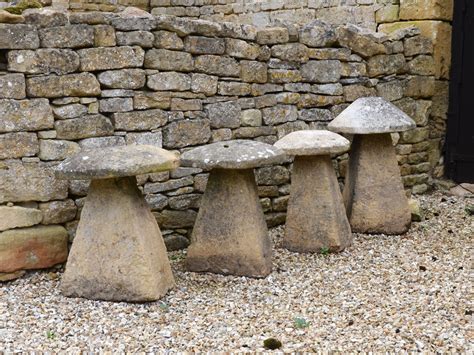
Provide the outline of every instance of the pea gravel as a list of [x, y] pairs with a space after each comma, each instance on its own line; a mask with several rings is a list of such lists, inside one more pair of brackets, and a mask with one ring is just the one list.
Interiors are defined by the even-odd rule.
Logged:
[[472, 239], [474, 232], [474, 217], [468, 215], [466, 208], [474, 199], [447, 196], [437, 193], [418, 197], [426, 220], [414, 224], [408, 233], [402, 236], [354, 235], [354, 245], [340, 254], [320, 255], [301, 255], [279, 248], [279, 241], [284, 230], [281, 226], [270, 231], [276, 245], [273, 273], [263, 280], [184, 272], [183, 264], [184, 252], [169, 253], [178, 286], [160, 301], [146, 304], [115, 303], [64, 298], [59, 291], [60, 269], [29, 273], [23, 278], [0, 285], [0, 350], [12, 351], [33, 350], [54, 351], [67, 350], [71, 352], [108, 350], [133, 352], [142, 351], [263, 351], [263, 341], [271, 336], [281, 341], [283, 351], [359, 350], [372, 351], [399, 351], [473, 352], [472, 309]]

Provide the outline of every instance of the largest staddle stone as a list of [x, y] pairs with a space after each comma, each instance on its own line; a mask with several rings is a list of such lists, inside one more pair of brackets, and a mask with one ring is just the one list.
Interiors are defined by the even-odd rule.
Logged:
[[353, 232], [368, 233], [400, 234], [408, 231], [411, 221], [411, 216], [407, 199], [402, 182], [394, 147], [393, 148], [390, 132], [402, 131], [414, 128], [415, 124], [412, 119], [392, 104], [378, 97], [360, 98], [354, 102], [328, 125], [331, 130], [355, 135], [349, 155], [349, 164], [343, 194], [346, 210]]
[[92, 179], [91, 184], [61, 282], [61, 291], [67, 296], [116, 301], [150, 301], [159, 299], [174, 285], [174, 281], [161, 233], [156, 221], [137, 186], [136, 179], [133, 175], [147, 172], [168, 170], [178, 165], [178, 159], [175, 155], [156, 147], [148, 146], [125, 146], [85, 152], [68, 159], [59, 166], [56, 173], [59, 177]]

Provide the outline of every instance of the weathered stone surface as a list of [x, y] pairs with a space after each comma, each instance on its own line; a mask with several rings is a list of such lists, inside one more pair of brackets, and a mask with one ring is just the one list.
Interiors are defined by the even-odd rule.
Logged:
[[187, 36], [184, 41], [184, 47], [185, 51], [194, 54], [215, 54], [217, 55], [224, 54], [225, 50], [225, 40], [221, 38], [214, 38], [198, 36]]
[[163, 146], [169, 148], [180, 148], [192, 145], [204, 144], [210, 140], [211, 133], [209, 120], [201, 119], [194, 120], [184, 120], [173, 122], [166, 126], [163, 130]]
[[109, 147], [122, 146], [126, 145], [124, 136], [109, 136], [105, 137], [96, 137], [83, 139], [79, 141], [79, 145], [82, 151], [89, 150], [95, 150]]
[[127, 133], [126, 138], [126, 143], [128, 144], [151, 145], [156, 146], [160, 148], [162, 147], [162, 133], [160, 132], [154, 132], [156, 133], [148, 132], [145, 132], [141, 133]]
[[349, 24], [347, 25], [338, 27], [336, 32], [337, 32], [338, 41], [341, 46], [346, 47], [365, 58], [367, 58], [379, 54], [385, 54], [386, 52], [385, 46], [381, 43], [376, 33], [354, 25]]
[[[376, 87], [377, 92], [377, 96], [381, 97], [388, 101], [394, 101], [402, 98], [404, 90], [404, 83], [399, 80], [393, 80], [386, 82], [379, 82]], [[409, 116], [414, 117], [410, 115], [410, 113]]]
[[169, 210], [167, 209], [159, 213], [154, 214], [157, 222], [164, 228], [176, 229], [177, 228], [188, 228], [193, 226], [196, 219], [197, 213], [192, 210], [183, 211]]
[[405, 96], [416, 98], [428, 98], [432, 97], [435, 93], [435, 78], [426, 76], [413, 76], [408, 79], [405, 88]]
[[274, 83], [281, 84], [301, 82], [303, 78], [300, 71], [298, 70], [276, 69], [271, 69], [269, 70], [268, 71], [268, 80], [270, 83]]
[[94, 46], [97, 47], [112, 47], [116, 45], [117, 44], [115, 30], [112, 26], [108, 25], [97, 25], [93, 27], [94, 29]]
[[370, 77], [374, 77], [383, 75], [400, 74], [407, 71], [405, 58], [403, 54], [396, 54], [394, 55], [378, 55], [370, 58], [367, 63], [368, 63], [367, 69]]
[[76, 48], [89, 47], [94, 45], [94, 32], [93, 27], [88, 25], [79, 24], [77, 25], [63, 26], [44, 28], [39, 30], [39, 35], [42, 47], [51, 48]]
[[190, 90], [191, 86], [191, 77], [187, 74], [180, 73], [174, 72], [162, 72], [148, 76], [147, 86], [152, 90], [163, 91], [183, 91]]
[[376, 23], [382, 23], [393, 22], [398, 21], [399, 17], [399, 12], [400, 6], [398, 5], [394, 5], [390, 4], [382, 7], [377, 10], [375, 14], [376, 16]]
[[143, 48], [150, 48], [153, 46], [154, 38], [153, 34], [151, 32], [143, 31], [133, 31], [131, 32], [116, 32], [116, 38], [117, 44], [121, 46], [139, 46]]
[[420, 35], [404, 39], [404, 54], [407, 56], [413, 56], [423, 54], [433, 54], [433, 44], [432, 40], [423, 36]]
[[394, 148], [389, 134], [356, 135], [352, 143], [349, 160], [349, 165], [343, 195], [349, 221], [353, 232], [366, 233], [400, 234], [406, 232], [410, 226], [411, 216], [407, 200], [402, 182]]
[[356, 84], [357, 85], [348, 85], [343, 87], [344, 97], [346, 102], [352, 102], [359, 98], [364, 97], [371, 97], [376, 95], [376, 89], [371, 87], [368, 87], [364, 85], [360, 85]]
[[267, 64], [256, 61], [247, 61], [243, 60], [245, 61], [241, 61], [241, 73], [240, 77], [244, 82], [259, 83], [267, 83]]
[[251, 94], [252, 90], [252, 89], [251, 85], [247, 83], [233, 82], [219, 82], [218, 87], [218, 93], [219, 95], [228, 96], [246, 96]]
[[10, 24], [21, 23], [25, 22], [25, 20], [24, 16], [20, 15], [13, 14], [9, 12], [4, 10], [0, 10], [0, 23], [5, 24]]
[[308, 48], [304, 44], [298, 43], [288, 43], [290, 44], [274, 45], [271, 49], [272, 57], [275, 57], [285, 61], [289, 61], [303, 63], [307, 62], [309, 60], [308, 53]]
[[197, 93], [202, 93], [208, 96], [214, 96], [217, 92], [218, 79], [216, 76], [212, 76], [204, 74], [193, 73], [191, 77], [191, 91]]
[[7, 206], [0, 206], [0, 231], [4, 231], [10, 229], [22, 227], [27, 227], [35, 225], [40, 223], [42, 219], [42, 214], [40, 210], [32, 208], [28, 208], [16, 206], [9, 207]]
[[155, 108], [166, 109], [170, 107], [171, 98], [169, 93], [163, 92], [155, 92], [139, 91], [134, 93], [134, 98], [133, 96], [134, 104], [134, 109], [139, 110], [153, 109]]
[[281, 185], [289, 182], [290, 178], [290, 173], [285, 167], [281, 166], [265, 166], [267, 167], [262, 167], [255, 170], [256, 178], [257, 183], [259, 186], [264, 185], [270, 186], [275, 185]]
[[381, 98], [376, 97], [359, 98], [354, 102], [339, 115], [328, 125], [328, 129], [337, 132], [353, 134], [365, 134], [386, 133], [404, 131], [417, 127], [414, 121], [397, 107]]
[[205, 192], [194, 228], [185, 263], [188, 270], [200, 272], [210, 272], [255, 277], [265, 277], [271, 272], [272, 262], [272, 255], [271, 244], [258, 196], [253, 172], [249, 169], [239, 171], [218, 169], [212, 171]]
[[257, 43], [262, 44], [276, 44], [285, 43], [289, 41], [289, 33], [287, 28], [279, 27], [275, 27], [271, 28], [267, 28], [259, 29], [256, 39]]
[[0, 272], [12, 272], [23, 269], [34, 269], [47, 268], [66, 261], [68, 253], [67, 243], [68, 239], [67, 231], [61, 226], [36, 226], [38, 227], [24, 228], [11, 230], [0, 233]]
[[67, 12], [63, 10], [47, 7], [45, 8], [30, 8], [23, 11], [22, 14], [24, 16], [27, 23], [34, 25], [40, 28], [43, 27], [48, 27], [63, 26], [68, 24], [68, 19]]
[[399, 16], [400, 20], [432, 20], [436, 19], [449, 21], [452, 20], [453, 12], [453, 6], [454, 0], [401, 0], [400, 5], [400, 11]]
[[[174, 286], [174, 281], [159, 227], [137, 187], [135, 178], [96, 180], [92, 182], [89, 194], [81, 214], [81, 218], [71, 250], [61, 284], [61, 291], [67, 296], [120, 301], [149, 301], [158, 299]], [[100, 241], [95, 237], [101, 235]]]
[[175, 51], [164, 49], [153, 49], [148, 51], [145, 56], [144, 67], [148, 68], [171, 71], [181, 71], [188, 72], [193, 70], [194, 65], [192, 56], [188, 53]]
[[39, 148], [37, 136], [35, 133], [19, 132], [13, 133], [0, 134], [0, 159], [19, 158], [29, 156], [34, 156], [38, 152]]
[[156, 22], [151, 14], [141, 9], [131, 6], [126, 8], [118, 14], [119, 16], [112, 19], [110, 23], [119, 30], [128, 31], [140, 30], [147, 31], [156, 28]]
[[185, 186], [189, 186], [193, 184], [193, 180], [192, 176], [186, 176], [178, 179], [174, 179], [163, 182], [147, 183], [144, 187], [144, 194], [164, 192], [177, 189]]
[[51, 98], [67, 96], [96, 96], [100, 94], [100, 85], [95, 76], [90, 73], [77, 73], [79, 74], [55, 75], [49, 75], [45, 76], [31, 77], [26, 80], [27, 86], [27, 94], [32, 97], [42, 97]]
[[299, 32], [299, 38], [300, 42], [310, 47], [330, 47], [336, 42], [337, 38], [336, 33], [334, 27], [322, 21], [316, 20], [305, 25]]
[[239, 58], [254, 60], [258, 58], [260, 54], [260, 47], [256, 44], [252, 43], [242, 40], [230, 38], [225, 38], [225, 47], [226, 45], [225, 53], [229, 55], [234, 57]]
[[74, 104], [70, 104], [53, 108], [53, 111], [55, 118], [60, 119], [66, 119], [75, 118], [83, 115], [87, 113], [89, 111], [88, 110], [87, 106], [81, 104], [75, 103]]
[[152, 109], [154, 110], [137, 111], [125, 113], [119, 113], [113, 114], [112, 118], [116, 129], [120, 130], [131, 131], [136, 131], [149, 130], [156, 129], [164, 125], [168, 122], [168, 116], [167, 112], [160, 109]]
[[352, 240], [351, 229], [345, 211], [343, 201], [338, 183], [330, 157], [326, 155], [321, 157], [296, 157], [293, 165], [292, 180], [286, 223], [286, 231], [283, 241], [283, 247], [296, 252], [308, 252], [317, 253], [326, 250], [334, 252], [341, 251], [350, 245]]
[[247, 110], [243, 110], [240, 117], [241, 125], [245, 126], [249, 126], [256, 127], [262, 126], [262, 114], [260, 110], [254, 109], [249, 109]]
[[59, 74], [66, 74], [76, 71], [79, 67], [79, 55], [75, 52], [69, 49], [39, 49], [35, 51], [29, 50], [14, 50], [8, 52], [8, 70], [32, 74], [48, 74], [52, 73]]
[[103, 99], [99, 101], [99, 112], [104, 113], [124, 112], [128, 112], [133, 110], [133, 99], [129, 97], [125, 98], [121, 97], [112, 97], [114, 98]]
[[299, 156], [304, 155], [320, 155], [341, 154], [349, 149], [350, 143], [347, 139], [333, 132], [322, 130], [307, 130], [303, 131], [295, 131], [285, 136], [274, 144], [274, 146], [284, 151], [286, 154]]
[[210, 122], [211, 128], [236, 128], [240, 126], [240, 117], [241, 109], [239, 105], [235, 102], [221, 102], [213, 104], [207, 106], [206, 109]]
[[190, 242], [186, 237], [180, 234], [169, 234], [164, 237], [164, 242], [166, 246], [167, 251], [172, 251], [181, 250], [186, 248], [189, 246]]
[[46, 201], [56, 199], [63, 199], [67, 197], [67, 182], [55, 179], [52, 168], [50, 166], [40, 163], [25, 163], [13, 161], [6, 161], [2, 163], [3, 169], [0, 169], [0, 203], [11, 202], [38, 201]]
[[424, 55], [420, 55], [415, 57], [415, 58], [408, 62], [408, 70], [409, 74], [426, 76], [435, 75], [435, 63], [433, 57]]
[[124, 69], [120, 70], [107, 71], [100, 73], [97, 77], [100, 83], [105, 86], [110, 88], [127, 89], [137, 89], [141, 88], [145, 85], [146, 79], [145, 71], [140, 69]]
[[232, 77], [238, 77], [240, 74], [240, 65], [235, 59], [231, 58], [212, 55], [200, 55], [195, 60], [195, 68], [198, 72], [202, 72], [208, 74], [221, 76]]
[[31, 25], [17, 24], [4, 24], [0, 23], [0, 49], [34, 49], [38, 48], [40, 43], [39, 38], [37, 31], [35, 27]]
[[99, 114], [88, 115], [73, 119], [56, 121], [54, 126], [57, 132], [57, 138], [62, 139], [78, 139], [91, 137], [104, 136], [113, 134], [113, 126], [108, 118]]
[[77, 143], [63, 140], [43, 140], [43, 139], [39, 141], [39, 152], [38, 157], [42, 160], [62, 160], [79, 152], [80, 148]]
[[299, 119], [305, 121], [320, 121], [327, 122], [332, 120], [333, 119], [333, 115], [330, 110], [324, 109], [314, 108], [312, 109], [303, 109], [299, 111], [298, 116]]
[[70, 199], [62, 201], [53, 201], [39, 204], [39, 209], [42, 214], [42, 219], [41, 223], [46, 225], [53, 224], [59, 224], [67, 222], [73, 220], [76, 216], [77, 209], [76, 205], [73, 200]]
[[432, 102], [428, 100], [416, 100], [409, 98], [405, 98], [393, 103], [408, 115], [413, 118], [413, 119], [418, 126], [425, 126], [428, 122], [429, 117], [431, 110]]
[[80, 179], [106, 179], [118, 177], [123, 177], [170, 170], [179, 166], [179, 159], [176, 154], [167, 151], [157, 147], [149, 145], [125, 145], [127, 146], [110, 147], [99, 150], [93, 151], [82, 152], [63, 161], [55, 170], [56, 176], [61, 178]]
[[6, 99], [2, 100], [0, 98], [0, 132], [33, 131], [52, 128], [54, 123], [54, 120], [51, 108], [47, 99], [15, 100]]
[[26, 94], [25, 79], [23, 74], [15, 74], [11, 73], [11, 74], [0, 75], [0, 99], [21, 99], [25, 98]]
[[[79, 54], [81, 63], [80, 70], [85, 71], [92, 71], [103, 70], [118, 69], [132, 67], [142, 67], [144, 60], [145, 52], [142, 48], [135, 46], [133, 47], [127, 46], [121, 47], [110, 47], [92, 48], [82, 49], [76, 52]], [[103, 59], [107, 57], [107, 61]]]
[[263, 119], [266, 125], [273, 125], [281, 123], [284, 123], [297, 120], [298, 114], [296, 107], [292, 105], [278, 105], [276, 106], [270, 107], [262, 109], [262, 113]]
[[257, 167], [263, 165], [268, 165], [276, 163], [281, 163], [284, 158], [284, 154], [279, 149], [267, 144], [255, 141], [245, 140], [233, 140], [231, 141], [219, 142], [200, 147], [195, 148], [189, 151], [183, 153], [181, 162], [182, 166], [207, 169], [248, 169]]
[[325, 83], [336, 82], [340, 79], [341, 73], [341, 64], [339, 61], [331, 60], [324, 61], [311, 61], [301, 66], [301, 73], [304, 80], [306, 81], [318, 83]]
[[153, 32], [154, 36], [154, 46], [158, 48], [172, 49], [176, 50], [180, 50], [184, 48], [184, 45], [182, 40], [177, 34], [173, 32], [163, 31], [155, 31], [157, 32]]

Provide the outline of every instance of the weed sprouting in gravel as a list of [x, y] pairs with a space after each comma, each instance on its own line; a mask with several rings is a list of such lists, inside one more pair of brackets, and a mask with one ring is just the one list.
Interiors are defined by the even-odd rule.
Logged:
[[295, 318], [294, 319], [294, 327], [298, 329], [302, 329], [306, 328], [310, 326], [310, 322], [308, 322], [305, 318], [297, 317]]

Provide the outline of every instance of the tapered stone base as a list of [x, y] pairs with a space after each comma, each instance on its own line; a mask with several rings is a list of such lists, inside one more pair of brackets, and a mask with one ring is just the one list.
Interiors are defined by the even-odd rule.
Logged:
[[328, 155], [322, 156], [297, 156], [293, 164], [292, 181], [287, 212], [286, 229], [283, 245], [288, 250], [299, 252], [320, 252], [327, 249], [333, 252], [338, 252], [350, 245], [352, 239], [350, 226], [345, 211], [341, 193], [331, 160]]
[[390, 134], [374, 134], [372, 135], [355, 135], [350, 152], [349, 165], [343, 195], [349, 221], [353, 232], [368, 233], [400, 234], [408, 231], [411, 221], [411, 216], [407, 199], [402, 182], [394, 148], [392, 142]]
[[81, 214], [81, 218], [67, 263], [65, 272], [62, 278], [61, 289], [66, 296], [81, 297], [92, 299], [120, 301], [150, 301], [159, 299], [174, 285], [174, 281], [162, 236], [155, 219], [137, 187], [135, 177], [98, 180], [92, 181], [87, 199]]
[[253, 170], [249, 169], [241, 170], [233, 170], [215, 169], [211, 172], [193, 231], [190, 245], [188, 249], [186, 263], [188, 270], [199, 272], [209, 272], [254, 277], [265, 277], [271, 272], [272, 260], [272, 250], [267, 228], [258, 196]]

